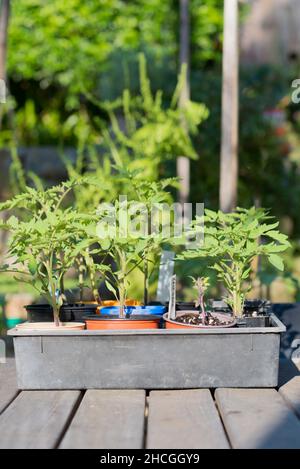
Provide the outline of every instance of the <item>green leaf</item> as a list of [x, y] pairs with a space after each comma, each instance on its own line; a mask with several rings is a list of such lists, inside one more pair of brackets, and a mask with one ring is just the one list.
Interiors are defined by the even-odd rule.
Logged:
[[98, 241], [100, 242], [99, 243], [102, 249], [105, 251], [109, 250], [111, 243], [112, 242], [108, 239], [102, 239]]
[[116, 298], [117, 298], [117, 292], [115, 288], [106, 280], [105, 279], [105, 284], [108, 290], [113, 293]]
[[284, 265], [283, 261], [281, 257], [275, 254], [271, 254], [268, 258], [270, 263], [278, 269], [278, 270], [283, 271], [284, 269]]
[[273, 230], [266, 232], [266, 236], [271, 237], [271, 238], [276, 240], [282, 243], [286, 243], [288, 238], [285, 234], [280, 233], [277, 231]]
[[12, 216], [7, 220], [7, 224], [12, 228], [16, 228], [18, 227], [18, 223], [19, 223], [17, 218], [16, 216]]
[[37, 264], [36, 260], [32, 257], [32, 259], [31, 257], [28, 264], [28, 268], [31, 274], [34, 275], [36, 274], [37, 268], [38, 267]]
[[217, 217], [217, 213], [209, 209], [205, 209], [205, 215], [212, 219], [213, 220], [215, 220]]

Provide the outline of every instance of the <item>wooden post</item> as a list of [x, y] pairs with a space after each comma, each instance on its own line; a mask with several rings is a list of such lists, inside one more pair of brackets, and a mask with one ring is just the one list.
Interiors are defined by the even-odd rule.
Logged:
[[[10, 8], [10, 0], [2, 0], [0, 7], [0, 79], [6, 81], [6, 63], [7, 41], [7, 34], [9, 18]], [[6, 247], [8, 233], [4, 230], [0, 235], [0, 264], [4, 263], [3, 262], [3, 258], [5, 253], [5, 245]], [[3, 221], [7, 220], [9, 216], [8, 212], [2, 212], [2, 219]], [[2, 126], [2, 114], [3, 112], [0, 103], [0, 131]]]
[[222, 134], [221, 153], [220, 176], [220, 209], [225, 212], [231, 211], [236, 207], [237, 203], [238, 171], [238, 73], [239, 63], [238, 40], [238, 0], [224, 0], [224, 32], [223, 55], [223, 77], [222, 100]]
[[[190, 98], [190, 81], [189, 77], [190, 71], [189, 72], [190, 64], [190, 52], [189, 48], [190, 40], [190, 25], [189, 4], [189, 0], [180, 0], [180, 47], [179, 60], [180, 70], [184, 64], [186, 68], [186, 78], [180, 93], [179, 102], [180, 108], [184, 108], [187, 102]], [[177, 159], [177, 175], [180, 179], [179, 198], [179, 202], [183, 204], [188, 201], [190, 189], [190, 162], [188, 158], [184, 156], [179, 156]], [[184, 119], [182, 125], [185, 126]]]
[[7, 42], [7, 33], [9, 17], [10, 7], [10, 0], [1, 0], [0, 21], [0, 79], [6, 80], [6, 62]]

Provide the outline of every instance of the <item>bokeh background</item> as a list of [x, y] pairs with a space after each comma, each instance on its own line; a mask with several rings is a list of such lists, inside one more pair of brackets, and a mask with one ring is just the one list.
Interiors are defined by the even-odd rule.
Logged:
[[[183, 23], [180, 19], [180, 0], [175, 0], [1, 0], [0, 74], [6, 81], [8, 89], [7, 102], [0, 105], [0, 200], [21, 191], [25, 184], [50, 185], [65, 179], [72, 173], [93, 172], [103, 181], [103, 192], [95, 194], [82, 192], [76, 196], [83, 208], [91, 199], [110, 200], [118, 193], [114, 178], [113, 163], [119, 158], [130, 168], [142, 168], [145, 176], [154, 180], [176, 175], [176, 159], [183, 155], [191, 159], [190, 202], [205, 202], [207, 207], [217, 209], [219, 204], [223, 19], [223, 0], [189, 0], [190, 22], [189, 34], [190, 70], [188, 79], [192, 102], [188, 122], [188, 135], [183, 138], [175, 90], [180, 72], [180, 53]], [[239, 151], [238, 205], [246, 207], [253, 205], [267, 207], [280, 221], [281, 229], [291, 237], [292, 247], [286, 255], [286, 270], [282, 275], [270, 270], [259, 272], [251, 296], [263, 296], [277, 302], [300, 301], [300, 107], [291, 100], [293, 79], [300, 78], [300, 0], [254, 0], [240, 2]], [[31, 302], [33, 291], [21, 290], [12, 277], [0, 274], [0, 298], [2, 325], [4, 308], [7, 319], [23, 314], [21, 305]], [[197, 264], [177, 267], [183, 283], [183, 296], [188, 297], [190, 289], [185, 289], [184, 278], [197, 271]], [[6, 238], [2, 233], [0, 243], [1, 264], [5, 255]], [[139, 296], [137, 281], [134, 287]], [[155, 278], [152, 287], [155, 292]]]

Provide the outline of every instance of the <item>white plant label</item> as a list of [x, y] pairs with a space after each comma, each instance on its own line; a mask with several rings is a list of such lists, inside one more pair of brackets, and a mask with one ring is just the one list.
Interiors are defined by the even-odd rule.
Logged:
[[169, 319], [175, 320], [176, 316], [176, 275], [173, 275], [170, 282], [170, 295], [169, 306], [168, 315]]
[[157, 301], [164, 303], [170, 300], [169, 292], [169, 288], [171, 279], [174, 272], [174, 261], [175, 253], [172, 251], [163, 251], [161, 257], [159, 269], [159, 275], [157, 291]]

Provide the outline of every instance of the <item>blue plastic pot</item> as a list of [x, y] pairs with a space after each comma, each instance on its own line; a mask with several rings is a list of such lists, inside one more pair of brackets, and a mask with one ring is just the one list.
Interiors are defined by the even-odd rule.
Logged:
[[[150, 305], [148, 306], [125, 306], [125, 314], [134, 315], [149, 315], [162, 316], [166, 311], [166, 307], [159, 305]], [[103, 315], [111, 315], [118, 316], [119, 314], [119, 307], [117, 306], [113, 306], [111, 307], [107, 307], [101, 308], [100, 314]]]
[[138, 315], [150, 315], [161, 316], [165, 313], [167, 309], [165, 306], [159, 305], [149, 305], [147, 306], [138, 306], [133, 309], [135, 310], [131, 312], [131, 314]]
[[[113, 306], [109, 307], [105, 307], [101, 308], [100, 313], [100, 315], [106, 315], [119, 316], [119, 312], [120, 310], [119, 306]], [[125, 306], [124, 309], [125, 314], [131, 314], [133, 309], [135, 309], [135, 307], [133, 306]]]

